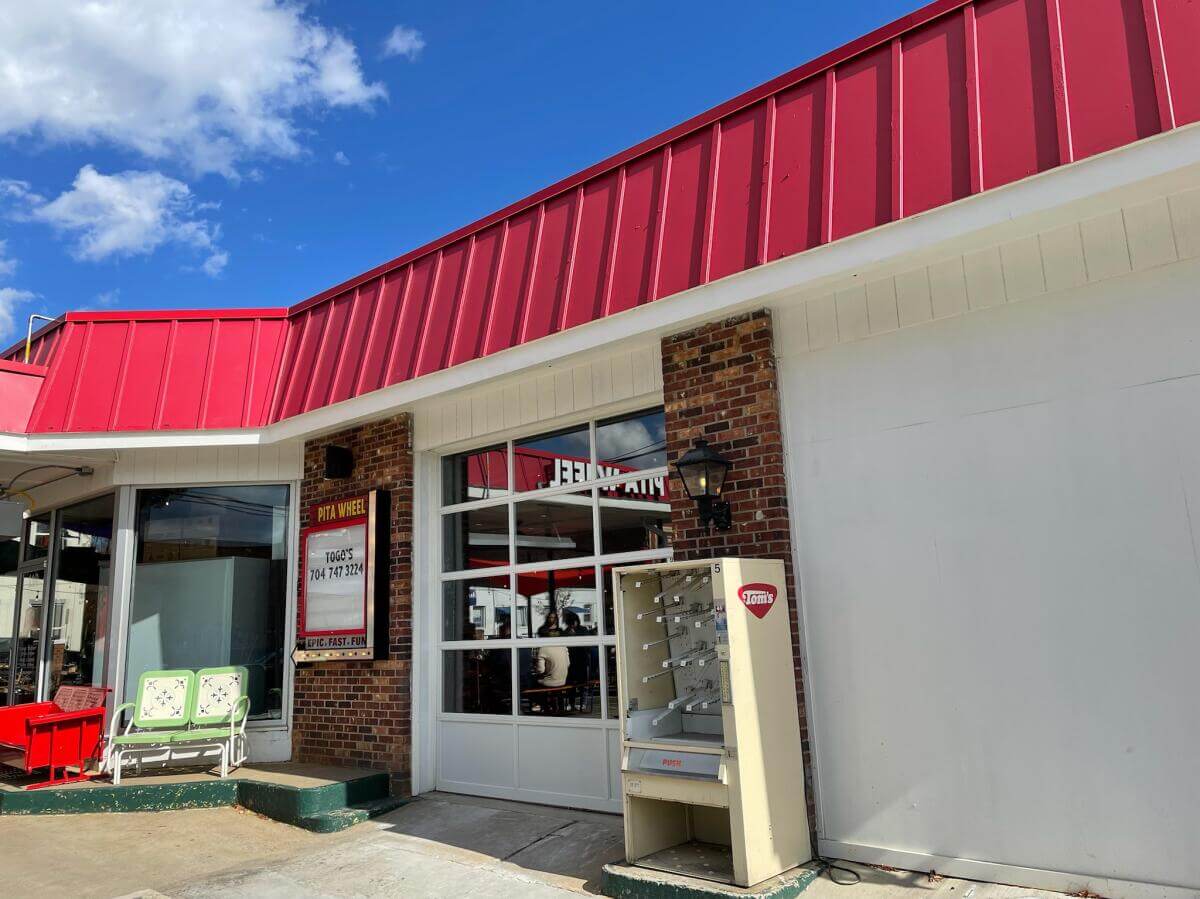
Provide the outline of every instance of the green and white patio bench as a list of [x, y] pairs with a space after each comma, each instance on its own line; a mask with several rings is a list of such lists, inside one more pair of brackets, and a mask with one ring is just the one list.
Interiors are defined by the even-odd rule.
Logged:
[[[123, 704], [114, 710], [102, 762], [102, 771], [111, 772], [113, 785], [119, 785], [123, 766], [132, 761], [139, 772], [147, 755], [170, 760], [176, 750], [192, 752], [208, 748], [215, 749], [220, 753], [220, 777], [227, 777], [231, 769], [242, 764], [246, 757], [245, 726], [249, 704], [246, 669], [238, 666], [191, 670], [147, 671], [139, 677], [137, 696], [134, 702]], [[122, 712], [132, 710], [133, 716], [122, 732], [118, 733]]]

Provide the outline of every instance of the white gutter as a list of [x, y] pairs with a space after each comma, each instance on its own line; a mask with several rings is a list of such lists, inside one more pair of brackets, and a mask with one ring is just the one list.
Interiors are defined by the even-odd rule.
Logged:
[[1171, 131], [880, 227], [522, 345], [256, 429], [45, 435], [0, 434], [0, 451], [35, 452], [192, 446], [253, 446], [312, 436], [411, 408], [415, 403], [537, 367], [551, 367], [567, 358], [639, 337], [659, 336], [758, 307], [782, 294], [818, 290], [825, 284], [861, 278], [865, 273], [916, 265], [913, 257], [935, 250], [945, 256], [974, 246], [983, 235], [995, 243], [1027, 233], [1032, 224], [1044, 229], [1102, 212], [1121, 202], [1123, 194], [1151, 186], [1161, 195], [1200, 184], [1200, 127], [1199, 123]]

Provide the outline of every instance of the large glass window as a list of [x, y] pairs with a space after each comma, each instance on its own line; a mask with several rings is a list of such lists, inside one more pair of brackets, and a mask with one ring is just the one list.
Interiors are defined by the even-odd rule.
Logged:
[[608, 662], [614, 642], [608, 580], [613, 566], [669, 558], [671, 534], [663, 411], [658, 409], [581, 425], [443, 459], [443, 571], [442, 596], [443, 712], [530, 717], [614, 719], [615, 667]]
[[146, 670], [242, 665], [248, 669], [251, 718], [280, 717], [285, 659], [289, 488], [284, 485], [157, 489], [138, 491], [136, 561], [128, 640], [126, 695], [133, 696], [139, 675]]

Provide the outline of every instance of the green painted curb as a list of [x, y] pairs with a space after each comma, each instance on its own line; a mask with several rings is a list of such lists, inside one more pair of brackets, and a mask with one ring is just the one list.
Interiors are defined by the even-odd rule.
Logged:
[[27, 815], [135, 812], [238, 806], [283, 823], [321, 833], [336, 832], [398, 808], [408, 801], [390, 796], [390, 775], [386, 772], [374, 772], [350, 780], [313, 787], [296, 787], [260, 781], [231, 779], [173, 784], [135, 784], [79, 788], [0, 792], [0, 815]]
[[601, 890], [603, 895], [617, 899], [730, 899], [791, 899], [804, 891], [820, 875], [820, 866], [803, 866], [750, 888], [743, 888], [626, 865], [607, 865], [603, 868]]
[[111, 786], [65, 789], [44, 788], [39, 790], [0, 792], [0, 814], [27, 815], [152, 811], [229, 806], [237, 803], [239, 782], [231, 780], [210, 782]]

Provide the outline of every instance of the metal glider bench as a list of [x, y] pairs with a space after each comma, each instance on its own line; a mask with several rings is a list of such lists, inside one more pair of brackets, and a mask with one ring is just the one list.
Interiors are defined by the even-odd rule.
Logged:
[[[114, 709], [101, 770], [111, 773], [113, 785], [120, 784], [123, 766], [133, 763], [139, 773], [148, 756], [168, 761], [176, 752], [216, 749], [220, 754], [220, 777], [227, 777], [231, 769], [240, 766], [246, 759], [245, 725], [249, 706], [246, 669], [238, 665], [198, 670], [149, 671], [140, 675], [136, 700]], [[122, 712], [133, 710], [130, 722], [118, 733]]]

